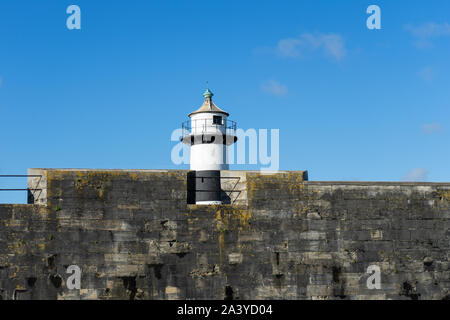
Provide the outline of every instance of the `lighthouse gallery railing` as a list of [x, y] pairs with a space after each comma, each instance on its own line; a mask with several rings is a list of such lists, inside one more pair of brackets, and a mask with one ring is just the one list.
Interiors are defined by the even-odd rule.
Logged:
[[212, 119], [208, 118], [209, 119], [201, 119], [189, 120], [182, 123], [182, 136], [184, 137], [192, 133], [192, 128], [195, 128], [196, 133], [209, 133], [212, 131], [209, 129], [214, 129], [216, 130], [221, 128], [225, 128], [227, 134], [234, 135], [236, 130], [237, 126], [236, 122], [229, 120], [222, 120], [222, 124], [218, 124], [214, 123]]

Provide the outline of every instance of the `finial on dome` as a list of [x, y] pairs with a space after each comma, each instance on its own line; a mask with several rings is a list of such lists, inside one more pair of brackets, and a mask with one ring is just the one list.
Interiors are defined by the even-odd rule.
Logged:
[[210, 88], [207, 88], [203, 95], [205, 98], [211, 98], [214, 94], [208, 89]]

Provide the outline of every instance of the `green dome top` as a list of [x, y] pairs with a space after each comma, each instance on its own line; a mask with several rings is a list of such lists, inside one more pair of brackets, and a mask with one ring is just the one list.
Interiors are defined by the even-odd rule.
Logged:
[[210, 88], [207, 88], [203, 95], [205, 98], [211, 98], [214, 94], [208, 89]]

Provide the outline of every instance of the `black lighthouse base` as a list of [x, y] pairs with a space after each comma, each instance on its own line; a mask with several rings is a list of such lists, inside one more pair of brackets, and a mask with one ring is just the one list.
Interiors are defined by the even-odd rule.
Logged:
[[188, 203], [204, 205], [222, 204], [221, 195], [220, 170], [204, 170], [202, 171], [191, 171], [188, 176]]

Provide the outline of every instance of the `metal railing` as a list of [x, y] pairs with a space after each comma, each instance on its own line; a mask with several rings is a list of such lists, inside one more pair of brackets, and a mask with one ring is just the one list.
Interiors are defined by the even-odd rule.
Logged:
[[[14, 178], [38, 178], [27, 182], [28, 187], [26, 188], [0, 188], [0, 191], [12, 192], [17, 191], [26, 191], [27, 193], [27, 203], [30, 204], [35, 204], [37, 199], [42, 195], [43, 191], [43, 189], [39, 187], [41, 182], [42, 176], [43, 175], [23, 175], [12, 174], [8, 175], [0, 175], [0, 178], [7, 178], [5, 179]], [[31, 184], [35, 185], [37, 187], [31, 187]]]
[[225, 129], [227, 134], [233, 134], [234, 136], [237, 126], [236, 122], [229, 120], [222, 120], [222, 124], [214, 123], [212, 118], [206, 118], [204, 119], [200, 119], [188, 120], [182, 123], [182, 136], [184, 137], [193, 133], [192, 130], [194, 128], [196, 132], [194, 133], [211, 133], [211, 129], [217, 130], [223, 128]]
[[[37, 185], [39, 184], [40, 180], [42, 177], [42, 175], [0, 175], [0, 178], [27, 178], [31, 177], [32, 178], [34, 177], [39, 178]], [[0, 188], [0, 191], [42, 191], [42, 189], [36, 188]]]

